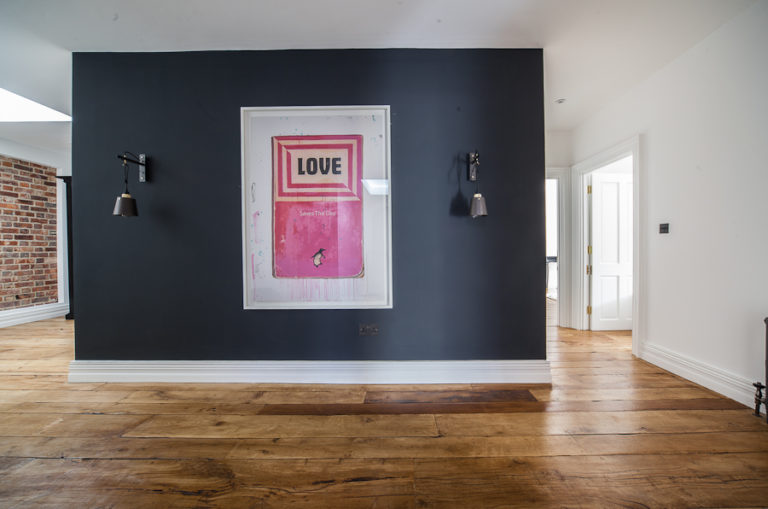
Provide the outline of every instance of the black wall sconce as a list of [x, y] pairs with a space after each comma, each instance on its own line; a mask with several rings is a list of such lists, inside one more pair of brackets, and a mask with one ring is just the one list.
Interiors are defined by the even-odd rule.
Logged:
[[474, 153], [468, 153], [468, 181], [476, 183], [476, 189], [471, 201], [470, 210], [470, 216], [473, 218], [488, 216], [486, 202], [479, 190], [479, 152], [475, 151]]
[[137, 155], [130, 152], [124, 152], [116, 157], [121, 160], [124, 172], [124, 177], [125, 189], [123, 193], [117, 197], [112, 215], [127, 217], [138, 216], [136, 201], [130, 194], [128, 188], [128, 163], [133, 163], [139, 166], [139, 182], [147, 182], [146, 176], [147, 158], [145, 154], [141, 154]]

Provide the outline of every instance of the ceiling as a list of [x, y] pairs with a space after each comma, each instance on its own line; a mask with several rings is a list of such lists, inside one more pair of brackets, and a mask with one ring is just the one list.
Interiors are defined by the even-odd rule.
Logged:
[[[579, 125], [608, 101], [613, 100], [691, 47], [756, 0], [336, 0], [1, 0], [0, 5], [0, 25], [22, 30], [30, 37], [69, 51], [171, 51], [249, 49], [339, 48], [544, 48], [545, 107], [547, 131], [568, 131]], [[554, 102], [561, 98], [567, 99], [561, 105]], [[10, 130], [0, 128], [0, 137]], [[482, 93], [482, 83], [478, 83], [478, 93]], [[0, 51], [14, 51], [9, 46]]]

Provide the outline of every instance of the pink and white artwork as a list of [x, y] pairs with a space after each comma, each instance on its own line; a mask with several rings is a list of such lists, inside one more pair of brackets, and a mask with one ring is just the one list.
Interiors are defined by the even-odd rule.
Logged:
[[389, 106], [346, 106], [330, 107], [241, 108], [243, 162], [242, 187], [243, 215], [243, 295], [245, 309], [364, 308], [392, 308], [392, 275], [389, 178]]

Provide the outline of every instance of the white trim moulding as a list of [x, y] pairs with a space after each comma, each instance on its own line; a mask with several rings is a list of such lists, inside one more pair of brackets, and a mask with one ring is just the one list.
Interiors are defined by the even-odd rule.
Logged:
[[37, 306], [20, 308], [5, 310], [0, 312], [0, 328], [47, 319], [53, 318], [65, 315], [69, 312], [69, 303], [53, 303]]
[[722, 395], [732, 399], [749, 407], [754, 407], [754, 389], [751, 381], [740, 376], [715, 367], [694, 359], [689, 358], [678, 353], [657, 345], [650, 344], [646, 342], [640, 346], [640, 357], [648, 362], [658, 366], [686, 379], [694, 382]]
[[455, 361], [137, 361], [75, 360], [70, 363], [69, 382], [127, 382], [276, 383], [353, 384], [508, 383], [551, 383], [550, 364], [544, 360], [477, 360]]

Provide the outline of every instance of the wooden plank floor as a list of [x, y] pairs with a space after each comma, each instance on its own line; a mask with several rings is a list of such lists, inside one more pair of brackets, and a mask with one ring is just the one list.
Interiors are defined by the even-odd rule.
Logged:
[[628, 333], [587, 333], [548, 326], [548, 353], [553, 366], [553, 385], [518, 385], [360, 386], [213, 384], [68, 384], [66, 368], [73, 355], [73, 323], [57, 319], [0, 329], [0, 507], [119, 507], [132, 508], [199, 507], [252, 508], [292, 507], [327, 508], [622, 507], [765, 507], [768, 503], [768, 426], [743, 406], [633, 357]]

